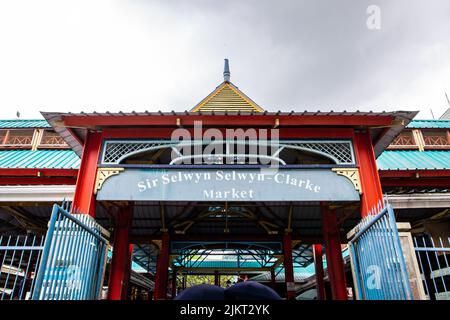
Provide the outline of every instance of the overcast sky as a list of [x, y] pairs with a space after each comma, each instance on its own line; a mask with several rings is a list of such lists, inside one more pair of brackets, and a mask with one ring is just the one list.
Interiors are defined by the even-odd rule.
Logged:
[[[266, 110], [421, 110], [420, 118], [431, 118], [430, 108], [437, 119], [449, 106], [444, 93], [450, 93], [450, 0], [324, 1], [244, 1], [138, 1], [90, 1], [0, 0], [0, 118], [15, 118], [18, 109], [22, 118], [40, 118], [39, 111], [126, 111], [185, 110], [193, 107], [222, 81], [223, 58], [230, 58], [231, 81]], [[377, 5], [380, 9], [380, 29], [368, 29], [367, 20], [376, 16], [366, 13], [369, 5]]]

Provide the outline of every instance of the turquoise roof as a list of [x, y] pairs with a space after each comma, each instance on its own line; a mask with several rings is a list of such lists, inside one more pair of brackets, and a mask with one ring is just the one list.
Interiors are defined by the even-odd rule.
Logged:
[[78, 169], [80, 165], [80, 159], [74, 151], [70, 150], [38, 150], [34, 151], [28, 150], [0, 150], [0, 168], [39, 168], [62, 169]]
[[380, 170], [399, 170], [432, 169], [450, 169], [450, 151], [434, 151], [429, 150], [425, 151], [411, 150], [400, 150], [392, 151], [388, 150], [383, 152], [377, 159], [377, 165]]
[[[17, 119], [15, 120], [0, 120], [0, 128], [49, 128], [51, 127], [46, 120], [42, 119], [25, 119], [23, 120]], [[450, 120], [412, 120], [407, 126], [407, 128], [450, 128]]]
[[34, 119], [32, 120], [0, 120], [0, 128], [4, 129], [13, 128], [49, 128], [51, 127], [46, 120], [41, 119], [39, 120]]
[[412, 120], [407, 126], [407, 128], [415, 128], [419, 129], [424, 128], [431, 128], [446, 129], [450, 128], [450, 120]]

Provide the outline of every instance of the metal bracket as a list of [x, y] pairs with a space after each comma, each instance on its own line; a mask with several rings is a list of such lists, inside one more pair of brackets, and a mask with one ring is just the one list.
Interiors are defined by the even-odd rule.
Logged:
[[108, 178], [114, 175], [116, 175], [125, 170], [123, 169], [125, 168], [98, 168], [97, 173], [94, 190], [94, 194], [97, 194], [98, 190], [100, 190], [103, 184], [106, 180]]
[[336, 174], [341, 175], [349, 179], [353, 184], [356, 190], [361, 194], [362, 192], [360, 179], [359, 172], [358, 168], [332, 168], [331, 170], [336, 173]]

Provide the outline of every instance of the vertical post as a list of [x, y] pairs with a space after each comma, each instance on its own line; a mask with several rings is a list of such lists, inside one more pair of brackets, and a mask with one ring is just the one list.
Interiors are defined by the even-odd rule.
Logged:
[[214, 272], [214, 283], [216, 286], [220, 286], [220, 279], [219, 272], [220, 271], [216, 270]]
[[172, 278], [171, 289], [171, 293], [172, 299], [174, 299], [177, 293], [177, 267], [173, 265], [172, 268]]
[[86, 140], [84, 145], [80, 168], [78, 173], [72, 208], [74, 208], [79, 212], [91, 215], [89, 216], [95, 217], [95, 199], [94, 190], [97, 171], [97, 167], [101, 146], [101, 133], [89, 131], [86, 137]]
[[127, 263], [124, 276], [124, 284], [122, 292], [122, 300], [126, 300], [127, 299], [130, 281], [131, 275], [132, 266], [133, 250], [133, 244], [129, 244], [128, 249], [128, 258], [126, 261]]
[[156, 270], [155, 289], [154, 296], [155, 300], [166, 299], [166, 290], [168, 274], [169, 260], [170, 250], [169, 246], [170, 244], [170, 240], [168, 232], [162, 232], [162, 238], [160, 251], [158, 257]]
[[271, 281], [271, 288], [275, 290], [276, 290], [276, 282], [275, 269], [273, 267], [270, 269]]
[[292, 250], [292, 241], [290, 233], [285, 233], [283, 237], [283, 243], [284, 263], [283, 261], [285, 272], [286, 294], [287, 299], [291, 299], [295, 297], [295, 287], [293, 267]]
[[335, 300], [347, 300], [346, 277], [345, 279], [344, 265], [342, 257], [342, 253], [340, 240], [339, 227], [337, 224], [336, 212], [329, 209], [328, 206], [322, 206], [323, 234], [324, 234], [328, 275], [332, 291], [332, 298]]
[[359, 132], [355, 133], [355, 151], [359, 167], [359, 172], [362, 192], [361, 203], [361, 216], [364, 217], [368, 215], [370, 211], [383, 203], [383, 195], [374, 152], [370, 135], [370, 133], [366, 131], [367, 132]]
[[185, 290], [186, 288], [187, 279], [187, 275], [185, 274], [183, 274], [182, 279], [182, 289]]
[[324, 275], [322, 254], [322, 245], [320, 244], [314, 244], [313, 246], [314, 260], [315, 267], [316, 281], [317, 299], [320, 300], [325, 300], [325, 296]]
[[130, 275], [131, 263], [132, 245], [129, 244], [129, 234], [132, 218], [132, 214], [133, 206], [127, 206], [120, 208], [115, 220], [114, 240], [112, 262], [111, 261], [108, 289], [108, 300], [117, 300], [126, 299], [128, 287], [128, 283]]

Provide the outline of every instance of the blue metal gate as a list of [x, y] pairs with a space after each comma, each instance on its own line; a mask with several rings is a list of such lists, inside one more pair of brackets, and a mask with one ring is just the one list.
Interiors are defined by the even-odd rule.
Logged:
[[93, 219], [87, 215], [83, 214], [72, 215], [69, 211], [69, 204], [65, 203], [62, 207], [55, 204], [49, 224], [33, 294], [33, 299], [38, 300], [91, 300], [98, 299], [101, 291], [108, 241], [101, 235], [101, 226]]
[[43, 249], [44, 237], [38, 235], [29, 234], [25, 235], [0, 235], [0, 300], [27, 300], [31, 298], [35, 282], [35, 275], [39, 267], [40, 257]]
[[422, 235], [413, 237], [416, 254], [423, 280], [426, 298], [430, 300], [450, 300], [450, 237], [443, 238], [441, 237], [433, 237], [429, 235], [423, 234]]
[[389, 204], [376, 215], [370, 215], [362, 220], [357, 227], [355, 236], [349, 241], [355, 281], [355, 287], [358, 299], [363, 300], [412, 300], [412, 291], [410, 286], [408, 273], [400, 241], [393, 210]]

